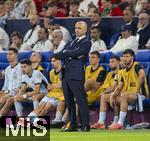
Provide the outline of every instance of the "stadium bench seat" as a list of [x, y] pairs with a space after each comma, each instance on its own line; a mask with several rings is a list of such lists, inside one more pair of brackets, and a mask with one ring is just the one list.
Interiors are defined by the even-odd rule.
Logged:
[[109, 61], [110, 57], [114, 54], [113, 53], [109, 51], [107, 52], [101, 52], [100, 55], [100, 63], [109, 63]]
[[140, 62], [150, 62], [150, 50], [139, 50], [136, 55], [136, 60]]
[[110, 68], [108, 63], [100, 63], [100, 65], [104, 67], [107, 72], [110, 71]]
[[31, 51], [26, 51], [28, 52], [19, 52], [18, 57], [19, 61], [23, 60], [21, 59], [25, 59], [29, 58], [32, 53]]
[[120, 32], [118, 32], [116, 33], [111, 36], [109, 46], [106, 47], [109, 49], [110, 49], [114, 46], [118, 39], [120, 35]]
[[46, 76], [49, 81], [49, 73], [51, 69], [51, 63], [49, 62], [41, 62], [41, 66], [43, 67], [46, 72]]
[[1, 53], [0, 51], [0, 62], [8, 62], [7, 57], [7, 52], [6, 51], [2, 51]]
[[121, 51], [116, 54], [120, 57], [122, 57], [123, 53], [122, 51]]
[[0, 71], [7, 69], [5, 68], [10, 64], [7, 62], [0, 62]]
[[42, 58], [42, 62], [50, 62], [50, 56], [54, 53], [50, 51], [46, 52], [38, 52], [41, 54]]

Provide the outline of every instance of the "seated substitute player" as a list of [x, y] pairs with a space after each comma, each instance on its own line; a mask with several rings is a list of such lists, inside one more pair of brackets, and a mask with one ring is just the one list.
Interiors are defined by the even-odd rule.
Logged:
[[100, 59], [100, 55], [98, 51], [94, 51], [90, 53], [89, 56], [90, 65], [86, 67], [85, 74], [85, 82], [84, 86], [86, 91], [87, 91], [87, 96], [88, 104], [91, 105], [97, 100], [99, 99], [100, 94], [103, 90], [102, 86], [104, 82], [106, 76], [106, 72], [104, 68], [99, 64]]
[[[117, 87], [120, 76], [118, 79], [118, 74], [122, 73], [121, 72], [120, 65], [120, 58], [117, 56], [111, 56], [110, 61], [109, 59], [109, 64], [111, 71], [107, 73], [107, 75], [105, 81], [103, 85], [104, 90], [105, 89], [103, 93], [101, 93], [100, 102], [100, 109], [99, 118], [98, 122], [97, 122], [92, 125], [91, 124], [91, 128], [98, 129], [103, 129], [105, 128], [105, 124], [104, 124], [106, 116], [103, 116], [102, 118], [103, 111], [106, 111], [107, 107], [109, 103], [110, 95], [111, 97], [112, 91], [113, 93], [116, 87]], [[117, 106], [116, 105], [113, 109], [115, 114], [114, 116], [114, 120], [113, 123], [116, 123], [118, 120], [118, 116], [119, 110]]]
[[30, 60], [32, 64], [32, 68], [35, 70], [37, 70], [41, 72], [42, 73], [44, 74], [42, 75], [46, 75], [46, 73], [42, 66], [40, 64], [42, 60], [42, 58], [41, 54], [37, 52], [33, 52], [30, 57]]
[[56, 109], [56, 115], [55, 120], [58, 121], [62, 121], [63, 114], [65, 110], [65, 106], [64, 97], [62, 90], [61, 80], [60, 79], [61, 65], [61, 61], [56, 57], [52, 56], [51, 59], [51, 63], [53, 68], [50, 72], [50, 84], [48, 86], [49, 93], [42, 99], [38, 107], [27, 116], [42, 116], [46, 115], [49, 111]]
[[28, 101], [33, 101], [34, 108], [35, 110], [39, 103], [39, 100], [38, 102], [39, 97], [43, 97], [43, 95], [47, 94], [47, 86], [48, 82], [45, 76], [40, 72], [36, 70], [33, 70], [32, 67], [31, 61], [27, 59], [25, 59], [20, 62], [23, 74], [22, 79], [22, 83], [21, 88], [18, 94], [14, 97], [15, 101], [15, 107], [17, 114], [18, 117], [23, 116], [23, 107], [21, 102]]
[[0, 103], [0, 114], [1, 116], [6, 115], [9, 110], [14, 102], [13, 100], [13, 96], [15, 96], [15, 94], [19, 91], [21, 84], [22, 76], [22, 72], [20, 63], [18, 61], [18, 53], [17, 49], [13, 48], [9, 48], [7, 55], [7, 59], [10, 65], [6, 68], [4, 73], [5, 75], [5, 79], [3, 87], [1, 91], [0, 92], [0, 98], [1, 96]]
[[115, 104], [119, 104], [120, 106], [120, 110], [119, 119], [117, 123], [112, 125], [109, 129], [122, 129], [127, 113], [129, 103], [130, 104], [135, 104], [137, 100], [138, 97], [137, 94], [148, 96], [149, 95], [147, 82], [145, 73], [143, 68], [142, 65], [134, 61], [135, 57], [135, 56], [134, 52], [130, 49], [128, 49], [123, 52], [123, 59], [126, 66], [126, 67], [122, 72], [123, 75], [122, 76], [121, 81], [115, 91], [110, 98], [110, 104], [112, 108]]
[[[32, 69], [39, 71], [45, 76], [46, 76], [46, 72], [40, 64], [42, 60], [42, 58], [41, 54], [37, 52], [33, 52], [30, 57], [30, 60], [32, 64]], [[44, 96], [40, 95], [40, 97], [38, 94], [36, 99], [36, 95], [35, 98], [38, 102], [39, 101], [45, 96], [43, 95]]]
[[[103, 84], [99, 86], [96, 86], [97, 84], [93, 78], [97, 76], [95, 74], [98, 68], [95, 72], [95, 73], [90, 73], [90, 76], [89, 73], [86, 73], [85, 76], [88, 77], [87, 75], [89, 75], [91, 78], [86, 81], [85, 82], [86, 85], [85, 84], [85, 88], [88, 84], [89, 92], [87, 92], [88, 96], [87, 94], [88, 104], [91, 105], [96, 101], [99, 100], [99, 96], [103, 95], [104, 94], [109, 93], [113, 91], [115, 89], [116, 85], [114, 85], [114, 78], [119, 69], [119, 65], [120, 59], [118, 56], [112, 56], [110, 59], [110, 65], [109, 63], [111, 70], [111, 71], [107, 73], [106, 80], [104, 74], [101, 75], [103, 75], [102, 78], [104, 77], [105, 80]], [[93, 55], [90, 54], [89, 58], [91, 66], [94, 66], [94, 64], [98, 66], [99, 64], [99, 60], [95, 59], [98, 57], [94, 54], [95, 55], [91, 54]], [[91, 126], [91, 128], [98, 128], [97, 123]], [[86, 84], [89, 80], [90, 83]], [[97, 55], [100, 53], [96, 52]], [[116, 119], [116, 118], [117, 117], [113, 118]], [[95, 51], [94, 52], [95, 54]]]

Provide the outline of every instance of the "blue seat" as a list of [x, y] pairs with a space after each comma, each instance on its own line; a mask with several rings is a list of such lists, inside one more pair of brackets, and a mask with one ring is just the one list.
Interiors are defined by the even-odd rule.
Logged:
[[120, 57], [122, 57], [123, 53], [122, 51], [121, 51], [116, 54]]
[[5, 68], [9, 66], [9, 63], [7, 62], [3, 62], [1, 63], [0, 61], [0, 70], [4, 70], [7, 69]]
[[120, 35], [120, 32], [116, 32], [118, 33], [115, 33], [111, 36], [109, 46], [107, 48], [109, 49], [113, 47], [117, 41]]
[[104, 67], [107, 72], [110, 71], [110, 68], [108, 63], [100, 63], [100, 65]]
[[51, 63], [49, 62], [41, 62], [41, 66], [43, 67], [46, 72], [46, 76], [49, 81], [49, 73], [51, 69]]
[[138, 62], [141, 64], [143, 64], [141, 65], [145, 68], [144, 69], [148, 67], [149, 67], [150, 63], [150, 62]]
[[8, 62], [7, 57], [7, 52], [3, 51], [5, 52], [0, 52], [0, 62]]
[[150, 62], [150, 50], [139, 50], [136, 55], [136, 61], [141, 62]]
[[150, 106], [150, 98], [146, 98], [143, 102], [144, 106]]
[[40, 53], [42, 57], [42, 62], [49, 62], [50, 60], [50, 58], [53, 53], [54, 52], [49, 51], [47, 52], [40, 52]]
[[29, 58], [32, 53], [31, 51], [26, 51], [28, 52], [19, 52], [18, 57], [19, 61], [23, 59], [29, 59]]
[[109, 51], [107, 52], [101, 52], [100, 55], [100, 63], [109, 63], [109, 61], [110, 57], [114, 54], [113, 53]]

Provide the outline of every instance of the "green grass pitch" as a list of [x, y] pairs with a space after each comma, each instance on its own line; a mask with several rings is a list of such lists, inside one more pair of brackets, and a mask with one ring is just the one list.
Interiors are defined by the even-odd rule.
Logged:
[[58, 129], [51, 129], [50, 132], [50, 141], [150, 141], [150, 130], [117, 130], [109, 131], [111, 130], [91, 130], [91, 132], [84, 132], [86, 133], [80, 132], [70, 132], [72, 133], [64, 132], [60, 132], [60, 130]]
[[0, 130], [0, 141], [50, 141], [48, 140], [53, 141], [150, 141], [150, 131], [149, 129], [145, 130], [112, 130], [114, 131], [106, 130], [91, 130], [91, 132], [60, 132], [60, 129], [51, 129], [50, 132], [49, 131], [47, 132], [50, 133], [50, 137], [49, 135], [44, 137], [32, 137], [34, 136], [26, 137], [19, 137], [21, 136], [13, 137], [12, 136], [8, 137], [5, 136], [5, 132], [4, 130]]

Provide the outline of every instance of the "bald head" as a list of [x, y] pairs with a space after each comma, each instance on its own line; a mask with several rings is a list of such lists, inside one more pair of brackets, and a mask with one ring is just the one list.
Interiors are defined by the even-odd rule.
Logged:
[[39, 54], [41, 53], [33, 52], [30, 57], [30, 60], [32, 64], [32, 68], [35, 69], [37, 69], [40, 64], [40, 63], [42, 59], [41, 55]]
[[31, 26], [32, 25], [38, 25], [39, 24], [39, 20], [40, 20], [39, 16], [35, 14], [36, 15], [32, 15], [30, 19]]
[[41, 53], [33, 52], [30, 57], [30, 61], [33, 62], [39, 62], [40, 63], [42, 59], [41, 55], [39, 54]]
[[75, 32], [77, 37], [80, 37], [86, 35], [87, 29], [87, 23], [83, 21], [80, 21], [76, 23], [75, 26]]

